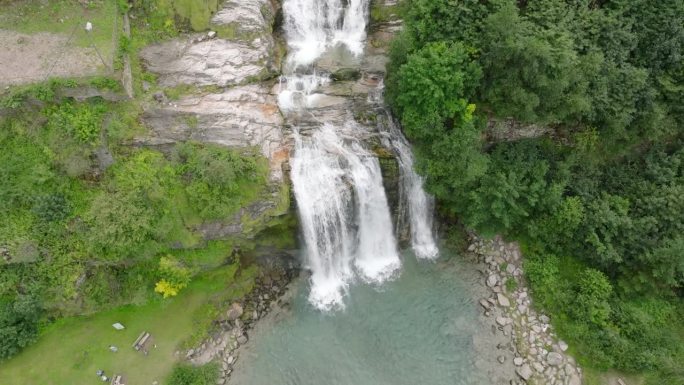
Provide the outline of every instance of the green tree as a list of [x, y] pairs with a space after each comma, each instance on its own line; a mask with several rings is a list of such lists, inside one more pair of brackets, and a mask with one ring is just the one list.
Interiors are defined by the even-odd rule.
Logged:
[[0, 301], [0, 359], [6, 359], [14, 355], [34, 341], [38, 333], [38, 322], [42, 312], [37, 300], [33, 297], [24, 295], [16, 298], [10, 301], [6, 300]]
[[590, 109], [590, 101], [586, 96], [586, 82], [579, 68], [581, 61], [574, 49], [573, 39], [569, 32], [559, 28], [541, 28], [522, 17], [513, 2], [507, 2], [494, 13], [489, 16], [484, 24], [482, 53], [479, 61], [483, 69], [484, 75], [481, 87], [481, 96], [498, 116], [511, 117], [530, 122], [556, 123], [577, 118]]
[[527, 222], [553, 210], [560, 202], [565, 182], [553, 175], [550, 162], [545, 158], [536, 142], [532, 141], [522, 141], [515, 143], [498, 145], [492, 154], [489, 172], [480, 179], [479, 186], [470, 192], [463, 212], [468, 225], [490, 232], [504, 231], [508, 232], [523, 231], [528, 227]]
[[162, 294], [164, 298], [175, 296], [184, 288], [189, 284], [191, 277], [191, 270], [185, 266], [175, 258], [171, 256], [162, 256], [159, 261], [158, 273], [161, 278], [156, 284], [155, 288], [155, 292]]
[[458, 43], [450, 44], [440, 42], [429, 44], [409, 56], [407, 61], [399, 70], [394, 99], [401, 118], [401, 122], [409, 138], [420, 141], [436, 137], [448, 130], [470, 121], [474, 109], [468, 101], [476, 86], [481, 75], [480, 69], [470, 58], [464, 46]]

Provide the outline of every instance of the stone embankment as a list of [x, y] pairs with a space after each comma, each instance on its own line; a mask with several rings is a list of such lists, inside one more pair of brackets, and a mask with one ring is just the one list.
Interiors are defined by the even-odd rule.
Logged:
[[520, 249], [516, 243], [508, 243], [497, 237], [491, 240], [486, 240], [472, 235], [467, 251], [477, 260], [484, 284], [488, 289], [489, 295], [478, 302], [483, 309], [483, 315], [491, 325], [493, 333], [504, 337], [510, 342], [497, 344], [497, 359], [501, 365], [512, 360], [517, 378], [510, 381], [511, 385], [529, 384], [544, 385], [581, 385], [582, 371], [577, 365], [573, 357], [566, 353], [568, 346], [564, 341], [558, 339], [553, 330], [550, 318], [546, 315], [537, 313], [533, 307], [530, 292], [525, 283]]
[[[299, 269], [292, 260], [287, 263], [280, 263], [264, 268], [256, 280], [254, 288], [246, 297], [233, 302], [223, 310], [221, 317], [217, 322], [217, 331], [198, 346], [185, 352], [185, 359], [194, 365], [201, 365], [214, 361], [219, 365], [219, 375], [217, 379], [217, 385], [223, 385], [227, 382], [239, 357], [238, 348], [249, 341], [249, 332], [257, 321], [267, 315], [271, 309], [280, 304], [279, 298], [287, 292], [287, 286], [299, 273]], [[177, 352], [180, 356], [183, 352]]]

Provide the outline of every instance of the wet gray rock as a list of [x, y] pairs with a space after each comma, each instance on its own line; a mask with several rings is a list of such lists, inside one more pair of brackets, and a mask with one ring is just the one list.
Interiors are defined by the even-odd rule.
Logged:
[[497, 293], [497, 298], [499, 305], [506, 308], [510, 307], [510, 302], [508, 298], [504, 295], [500, 293]]
[[242, 345], [243, 344], [247, 343], [248, 339], [246, 335], [243, 334], [237, 337], [237, 342]]
[[512, 322], [513, 321], [509, 318], [501, 316], [498, 316], [496, 319], [496, 323], [502, 326], [508, 325], [508, 324]]
[[554, 366], [559, 366], [562, 364], [563, 360], [563, 356], [560, 354], [556, 352], [549, 352], [547, 355], [546, 360], [549, 365]]
[[234, 321], [238, 319], [243, 313], [243, 309], [241, 305], [237, 303], [233, 303], [227, 312], [227, 319], [230, 321]]
[[356, 68], [340, 68], [331, 74], [331, 79], [335, 81], [339, 81], [358, 80], [361, 76], [360, 71]]

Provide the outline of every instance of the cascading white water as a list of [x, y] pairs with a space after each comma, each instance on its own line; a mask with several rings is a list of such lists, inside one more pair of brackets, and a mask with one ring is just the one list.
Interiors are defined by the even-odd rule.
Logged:
[[315, 106], [316, 101], [323, 95], [313, 92], [318, 88], [330, 82], [328, 77], [319, 76], [315, 73], [307, 75], [282, 76], [280, 80], [278, 102], [280, 109], [286, 111], [310, 108]]
[[[295, 146], [291, 174], [301, 222], [311, 280], [310, 302], [320, 309], [327, 310], [342, 306], [348, 285], [357, 277], [371, 283], [379, 283], [391, 278], [401, 265], [378, 159], [366, 150], [354, 136], [344, 137], [338, 130], [354, 133], [363, 132], [362, 128], [350, 118], [341, 128], [324, 121], [308, 135], [301, 135], [295, 129]], [[356, 57], [363, 53], [370, 0], [285, 0], [283, 5], [285, 30], [290, 51], [280, 83], [279, 106], [284, 113], [307, 111], [314, 114], [318, 99], [325, 97], [318, 90], [330, 82], [329, 77], [315, 72], [316, 60], [331, 50], [346, 50]], [[403, 172], [408, 172], [403, 194], [409, 201], [418, 199], [416, 210], [431, 210], [431, 201], [422, 191], [422, 180], [412, 171], [412, 159], [408, 145], [404, 140], [397, 148]], [[410, 216], [415, 239], [414, 248], [420, 257], [431, 258], [437, 254], [431, 234], [431, 213], [416, 214], [411, 203]]]
[[401, 178], [399, 199], [400, 203], [400, 211], [407, 210], [410, 228], [412, 249], [419, 258], [434, 259], [438, 254], [438, 248], [434, 239], [432, 230], [433, 220], [434, 198], [426, 193], [423, 187], [424, 179], [414, 171], [414, 160], [410, 145], [405, 137], [392, 118], [388, 115], [387, 120], [389, 128], [389, 144], [395, 151], [398, 157]]
[[312, 272], [312, 287], [309, 298], [314, 305], [322, 309], [329, 309], [340, 306], [347, 286], [357, 272], [366, 281], [378, 283], [388, 279], [400, 266], [386, 197], [382, 185], [382, 179], [378, 160], [361, 147], [357, 141], [351, 137], [346, 144], [330, 124], [324, 124], [322, 128], [314, 132], [311, 138], [303, 138], [297, 133], [295, 137], [295, 155], [292, 160], [291, 176], [298, 205], [309, 266]]
[[343, 0], [287, 0], [283, 3], [284, 25], [290, 50], [288, 61], [290, 65], [297, 66], [308, 65], [312, 63], [328, 49], [336, 44], [342, 44], [354, 54], [358, 55], [363, 52], [366, 35], [365, 28], [368, 15], [369, 0], [348, 0], [348, 6], [344, 7]]
[[[298, 72], [309, 67], [317, 59], [329, 49], [339, 46], [357, 56], [363, 53], [366, 34], [365, 29], [370, 0], [285, 0], [283, 4], [284, 24], [289, 51], [285, 67], [285, 75], [281, 77], [280, 91], [278, 101], [281, 110], [292, 110], [312, 107], [321, 95], [314, 92], [317, 88], [330, 82], [328, 76], [316, 74], [315, 70], [303, 75]], [[343, 4], [348, 1], [346, 8]]]

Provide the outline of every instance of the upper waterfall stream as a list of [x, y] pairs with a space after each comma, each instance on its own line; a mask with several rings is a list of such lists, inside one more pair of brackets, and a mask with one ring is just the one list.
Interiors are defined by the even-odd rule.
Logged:
[[[325, 116], [317, 116], [317, 109], [326, 96], [319, 89], [331, 82], [328, 75], [317, 70], [316, 61], [333, 50], [346, 51], [348, 55], [359, 58], [364, 52], [369, 5], [369, 0], [286, 0], [283, 5], [285, 30], [289, 52], [280, 84], [279, 105], [283, 112], [311, 116], [315, 126], [304, 134], [295, 129], [295, 145], [291, 175], [305, 243], [306, 265], [311, 271], [311, 289], [308, 300], [319, 309], [328, 310], [342, 307], [351, 282], [358, 278], [366, 282], [377, 284], [388, 280], [400, 269], [401, 263], [389, 206], [385, 191], [379, 161], [358, 137], [372, 130], [355, 122], [349, 110], [343, 123], [326, 121]], [[412, 246], [417, 256], [423, 258], [433, 258], [438, 254], [432, 234], [432, 200], [422, 189], [422, 179], [413, 170], [413, 160], [409, 144], [396, 126], [390, 125], [385, 145], [396, 153], [401, 174], [400, 199], [400, 212], [408, 213]]]

